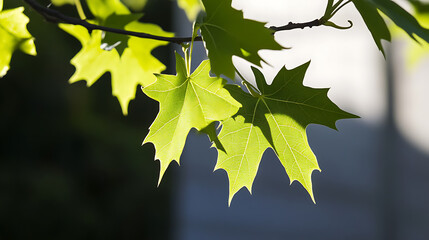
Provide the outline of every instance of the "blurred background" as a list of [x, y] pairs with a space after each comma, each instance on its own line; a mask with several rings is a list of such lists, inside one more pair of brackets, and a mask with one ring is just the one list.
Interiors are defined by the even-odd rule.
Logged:
[[[269, 82], [283, 65], [290, 69], [312, 60], [304, 84], [315, 88], [330, 87], [329, 97], [344, 110], [358, 115], [362, 118], [337, 122], [338, 132], [322, 126], [310, 125], [306, 133], [323, 172], [313, 172], [314, 191], [317, 204], [313, 204], [305, 190], [297, 182], [289, 186], [288, 178], [272, 150], [267, 150], [262, 160], [251, 195], [243, 188], [228, 207], [228, 178], [223, 170], [213, 171], [217, 154], [206, 137], [191, 131], [179, 166], [171, 164], [160, 186], [156, 188], [159, 165], [154, 159], [153, 145], [140, 146], [158, 110], [158, 104], [137, 90], [136, 100], [131, 101], [128, 117], [122, 116], [120, 106], [111, 93], [109, 73], [88, 89], [84, 81], [70, 85], [67, 81], [75, 69], [68, 61], [80, 50], [80, 43], [28, 8], [25, 13], [31, 18], [28, 28], [36, 39], [38, 57], [29, 57], [17, 51], [12, 58], [11, 69], [0, 83], [0, 239], [282, 239], [398, 239], [429, 240], [429, 193], [425, 190], [429, 184], [429, 137], [428, 78], [429, 57], [423, 55], [413, 64], [408, 64], [409, 52], [413, 45], [398, 32], [392, 44], [386, 44], [387, 62], [376, 47], [369, 32], [353, 6], [349, 4], [333, 20], [341, 25], [352, 19], [354, 28], [344, 31], [322, 27], [277, 33], [276, 38], [282, 45], [293, 49], [277, 52], [260, 52], [270, 65], [263, 65], [263, 71]], [[270, 25], [284, 25], [290, 21], [306, 22], [322, 16], [327, 1], [313, 0], [233, 0], [233, 6], [244, 11], [246, 17], [266, 22]], [[144, 21], [156, 23], [180, 36], [190, 35], [191, 27], [184, 13], [171, 0], [148, 0], [144, 10]], [[153, 54], [169, 67], [166, 72], [174, 74], [173, 45], [156, 49]], [[239, 59], [233, 59], [243, 75], [252, 80], [250, 66]], [[194, 67], [206, 56], [201, 44], [196, 45]], [[5, 8], [17, 7], [23, 2], [5, 0]], [[66, 6], [60, 10], [75, 15], [74, 9]]]
[[[0, 82], [0, 239], [169, 239], [170, 233], [171, 199], [171, 183], [174, 179], [173, 172], [168, 175], [157, 189], [158, 163], [154, 162], [154, 150], [152, 145], [140, 146], [158, 110], [158, 104], [137, 90], [136, 100], [130, 103], [130, 112], [127, 118], [123, 116], [117, 99], [112, 96], [109, 73], [104, 76], [89, 89], [84, 81], [69, 85], [68, 80], [75, 70], [69, 61], [80, 49], [80, 43], [53, 24], [46, 21], [27, 6], [25, 12], [31, 19], [28, 28], [36, 39], [38, 57], [30, 57], [18, 51], [14, 54], [9, 72]], [[145, 21], [158, 23], [167, 31], [171, 31], [171, 1], [156, 0], [146, 5]], [[155, 49], [154, 54], [167, 65], [172, 51], [167, 47]], [[23, 5], [23, 1], [5, 0], [5, 9]], [[66, 5], [60, 10], [75, 16], [75, 8]], [[47, 6], [50, 1], [39, 1]]]

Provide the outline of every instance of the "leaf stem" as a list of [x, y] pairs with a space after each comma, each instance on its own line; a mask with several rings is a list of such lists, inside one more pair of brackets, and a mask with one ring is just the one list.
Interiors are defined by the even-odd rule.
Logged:
[[185, 43], [180, 44], [182, 45], [182, 50], [184, 54], [185, 59], [185, 63], [187, 75], [188, 78], [190, 75], [190, 55], [189, 51], [190, 45], [191, 44]]
[[86, 19], [86, 16], [83, 10], [82, 4], [81, 4], [80, 0], [74, 0], [76, 8], [80, 18], [83, 20]]
[[234, 67], [236, 72], [241, 79], [243, 83], [244, 87], [245, 85], [251, 95], [255, 97], [257, 97], [261, 95], [259, 89], [258, 89], [245, 79], [244, 77], [234, 65]]
[[337, 7], [330, 15], [330, 17], [332, 17], [342, 8], [346, 5], [350, 3], [351, 2], [353, 1], [349, 0], [348, 1]]
[[330, 12], [333, 7], [334, 0], [328, 0], [325, 12], [325, 16], [326, 14], [326, 13]]
[[331, 9], [331, 14], [330, 14], [332, 17], [332, 12], [336, 10], [334, 9], [338, 9], [336, 8], [345, 0], [340, 0], [334, 4]]

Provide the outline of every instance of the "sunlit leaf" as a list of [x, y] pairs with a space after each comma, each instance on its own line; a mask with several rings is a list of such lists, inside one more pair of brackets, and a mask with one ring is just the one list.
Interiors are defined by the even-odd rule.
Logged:
[[74, 5], [75, 5], [75, 1], [77, 0], [51, 0], [52, 3], [56, 6], [62, 6], [67, 4]]
[[406, 31], [411, 38], [415, 39], [415, 35], [421, 38], [429, 43], [429, 29], [423, 28], [413, 15], [408, 12], [393, 1], [389, 0], [372, 0], [378, 8], [385, 14], [399, 27]]
[[244, 19], [242, 11], [239, 11], [231, 7], [231, 0], [202, 0], [207, 14], [202, 23], [200, 23], [201, 33], [205, 42], [213, 73], [219, 76], [223, 74], [231, 78], [235, 77], [235, 69], [232, 63], [232, 55], [237, 56], [259, 66], [262, 60], [257, 51], [264, 49], [281, 50], [282, 48], [274, 39], [273, 32], [265, 27], [263, 23], [252, 20]]
[[122, 1], [127, 7], [136, 12], [141, 12], [145, 6], [147, 2], [147, 0], [122, 0]]
[[[127, 115], [128, 103], [135, 97], [136, 91], [138, 85], [145, 87], [156, 81], [155, 73], [160, 73], [166, 69], [166, 66], [151, 54], [154, 49], [168, 44], [168, 42], [132, 37], [128, 41], [128, 47], [121, 56], [121, 62], [115, 69], [112, 74], [112, 89], [113, 95], [117, 97], [121, 105], [124, 114]], [[138, 31], [160, 36], [173, 37], [174, 33], [165, 32], [158, 26], [154, 24], [132, 22], [125, 27], [126, 30], [133, 31]]]
[[129, 14], [130, 12], [128, 8], [119, 0], [88, 0], [87, 3], [90, 10], [95, 17], [99, 19], [104, 20], [108, 17], [113, 14], [121, 15], [122, 14]]
[[381, 42], [382, 39], [390, 41], [390, 34], [386, 24], [378, 11], [380, 11], [393, 21], [398, 27], [402, 29], [413, 39], [417, 41], [417, 37], [429, 43], [429, 29], [422, 27], [415, 17], [393, 1], [389, 0], [353, 0], [354, 4], [362, 16], [376, 43], [380, 51], [384, 52]]
[[176, 53], [176, 63], [177, 75], [157, 75], [157, 81], [143, 89], [144, 93], [150, 97], [160, 102], [160, 110], [157, 117], [151, 126], [148, 136], [145, 138], [144, 143], [150, 142], [154, 144], [156, 151], [155, 159], [160, 159], [160, 181], [168, 166], [173, 161], [179, 161], [189, 131], [193, 128], [198, 130], [202, 130], [215, 121], [220, 121], [228, 118], [237, 112], [241, 105], [231, 97], [229, 93], [224, 87], [226, 80], [219, 78], [213, 78], [209, 76], [210, 64], [208, 60], [202, 62], [200, 66], [188, 77], [185, 61], [180, 55]]
[[384, 56], [385, 52], [383, 48], [381, 40], [391, 41], [391, 36], [388, 28], [383, 18], [380, 14], [377, 9], [372, 3], [367, 0], [353, 0], [354, 4], [361, 15], [366, 25], [371, 33], [374, 40], [377, 46]]
[[10, 67], [10, 63], [12, 56], [13, 52], [18, 49], [27, 54], [32, 55], [36, 55], [36, 49], [34, 43], [34, 39], [28, 31], [26, 26], [29, 21], [28, 17], [24, 13], [23, 15], [24, 8], [20, 7], [13, 9], [7, 10], [3, 10], [3, 0], [0, 0], [0, 77], [2, 77], [6, 74]]
[[[135, 98], [136, 90], [138, 85], [146, 86], [154, 82], [156, 78], [153, 74], [162, 72], [166, 68], [160, 61], [151, 55], [151, 51], [157, 47], [168, 44], [167, 42], [132, 37], [128, 39], [128, 46], [120, 56], [119, 52], [114, 48], [109, 51], [101, 49], [102, 39], [102, 35], [101, 31], [93, 31], [91, 36], [84, 27], [71, 25], [61, 24], [61, 28], [78, 39], [82, 45], [82, 49], [70, 62], [76, 67], [76, 71], [70, 79], [70, 83], [82, 80], [86, 80], [88, 87], [95, 83], [105, 72], [111, 72], [112, 76], [112, 92], [119, 100], [124, 115], [128, 115], [128, 102]], [[162, 36], [173, 36], [173, 34], [165, 32], [158, 26], [153, 24], [145, 24], [136, 22], [132, 22], [126, 26], [126, 30], [139, 31], [143, 31], [150, 34], [156, 34]]]
[[231, 94], [243, 106], [235, 116], [223, 121], [223, 126], [218, 138], [225, 150], [219, 152], [216, 169], [225, 169], [228, 175], [230, 186], [229, 203], [237, 191], [244, 187], [251, 191], [252, 187], [262, 156], [266, 149], [270, 147], [274, 149], [289, 177], [291, 182], [296, 181], [300, 182], [314, 201], [311, 178], [313, 170], [320, 170], [315, 156], [309, 146], [306, 133], [306, 128], [310, 123], [322, 124], [331, 128], [335, 129], [335, 122], [340, 119], [357, 117], [338, 108], [327, 96], [328, 89], [313, 89], [302, 85], [304, 76], [309, 64], [308, 63], [291, 70], [281, 69], [273, 81], [271, 85], [267, 85], [263, 75], [259, 70], [253, 68], [259, 92], [258, 96], [253, 96], [236, 87], [227, 87]]
[[189, 20], [194, 21], [196, 18], [198, 14], [202, 9], [202, 5], [201, 0], [177, 0], [179, 7], [180, 7], [185, 11], [187, 16]]

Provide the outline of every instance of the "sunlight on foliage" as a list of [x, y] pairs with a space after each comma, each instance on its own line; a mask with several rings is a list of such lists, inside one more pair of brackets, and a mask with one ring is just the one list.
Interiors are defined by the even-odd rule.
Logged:
[[[402, 40], [406, 41], [405, 51], [407, 68], [411, 70], [417, 66], [424, 58], [429, 57], [429, 43], [424, 40], [418, 36], [414, 36], [416, 40], [411, 39], [405, 31], [401, 28], [394, 24], [390, 24], [389, 27], [391, 31], [394, 38], [402, 39]], [[413, 14], [416, 19], [422, 27], [429, 29], [429, 13], [422, 13], [416, 12], [418, 13]]]
[[328, 89], [313, 89], [302, 85], [305, 73], [309, 65], [308, 63], [291, 70], [282, 68], [274, 79], [271, 85], [267, 85], [265, 78], [258, 69], [253, 68], [259, 92], [252, 95], [244, 92], [237, 87], [229, 87], [232, 96], [243, 105], [237, 115], [223, 122], [223, 127], [218, 139], [226, 151], [218, 151], [219, 155], [216, 169], [222, 168], [226, 170], [230, 183], [229, 203], [237, 191], [245, 186], [250, 192], [263, 154], [268, 147], [273, 148], [290, 178], [291, 183], [296, 180], [302, 184], [314, 201], [312, 188], [311, 175], [314, 170], [320, 170], [315, 156], [309, 146], [306, 134], [306, 127], [312, 123], [321, 124], [336, 129], [335, 122], [340, 119], [355, 118], [356, 116], [343, 111], [330, 101], [327, 95]]
[[126, 6], [119, 0], [87, 0], [88, 8], [89, 8], [91, 12], [97, 19], [104, 20], [108, 17], [113, 14], [121, 15], [130, 14], [130, 12]]
[[[184, 10], [191, 23], [196, 19], [192, 36], [177, 37], [154, 24], [140, 22], [144, 14], [133, 14], [127, 5], [135, 11], [141, 11], [148, 0], [51, 0], [54, 5], [74, 4], [78, 17], [65, 15], [57, 9], [44, 6], [33, 0], [23, 0], [49, 22], [59, 23], [60, 28], [77, 39], [83, 48], [69, 61], [77, 69], [68, 82], [85, 81], [89, 87], [106, 73], [110, 73], [113, 95], [117, 97], [124, 115], [128, 114], [129, 102], [134, 99], [139, 85], [147, 96], [159, 102], [159, 113], [151, 126], [143, 143], [152, 143], [156, 151], [155, 159], [160, 161], [159, 183], [171, 162], [179, 162], [188, 134], [193, 128], [208, 135], [219, 155], [215, 169], [225, 169], [229, 180], [229, 204], [239, 189], [246, 188], [251, 191], [264, 152], [269, 148], [273, 149], [292, 183], [297, 180], [307, 191], [314, 202], [311, 176], [314, 170], [321, 170], [308, 142], [306, 129], [309, 124], [320, 124], [335, 129], [336, 120], [357, 117], [338, 108], [328, 97], [328, 89], [315, 89], [303, 86], [303, 82], [309, 62], [290, 70], [284, 67], [278, 72], [271, 85], [267, 84], [264, 76], [256, 67], [252, 68], [257, 87], [251, 86], [248, 81], [238, 73], [242, 79], [242, 86], [238, 84], [228, 85], [221, 75], [235, 80], [236, 70], [231, 59], [236, 56], [258, 66], [264, 61], [259, 54], [260, 50], [281, 50], [285, 49], [275, 40], [276, 32], [289, 30], [328, 26], [345, 30], [353, 26], [351, 20], [348, 28], [335, 24], [334, 15], [347, 4], [354, 5], [362, 17], [378, 49], [386, 56], [383, 41], [391, 41], [391, 31], [382, 17], [388, 18], [411, 39], [422, 44], [412, 43], [409, 53], [410, 62], [416, 62], [429, 52], [429, 15], [412, 15], [392, 0], [328, 0], [324, 14], [307, 22], [290, 22], [281, 26], [267, 27], [265, 23], [243, 18], [243, 12], [232, 7], [232, 0], [177, 0], [178, 6]], [[26, 27], [29, 20], [23, 13], [23, 7], [2, 11], [4, 0], [0, 0], [0, 78], [6, 74], [13, 52], [17, 49], [31, 55], [36, 55], [33, 39]], [[177, 75], [160, 74], [167, 67], [151, 54], [153, 50], [172, 42], [183, 49], [185, 58], [175, 53]], [[190, 70], [194, 41], [203, 41], [209, 59], [202, 62], [192, 74]], [[398, 31], [393, 28], [394, 37]], [[141, 38], [129, 36], [138, 34]], [[95, 18], [88, 20], [87, 15]], [[88, 9], [91, 13], [85, 14]]]
[[[415, 66], [422, 61], [422, 59], [429, 57], [429, 43], [417, 36], [418, 43], [414, 41], [409, 41], [409, 46], [407, 52], [407, 63], [409, 68], [411, 68]], [[429, 14], [416, 14], [416, 18], [423, 27], [429, 28]]]
[[178, 6], [184, 10], [187, 16], [190, 21], [194, 21], [196, 18], [198, 14], [202, 9], [202, 7], [201, 0], [177, 0], [178, 4]]
[[353, 0], [354, 4], [362, 16], [376, 43], [379, 49], [385, 54], [384, 50], [381, 44], [382, 39], [389, 41], [392, 41], [386, 24], [378, 11], [380, 11], [391, 20], [400, 28], [404, 30], [409, 36], [411, 38], [417, 41], [417, 37], [422, 39], [427, 42], [429, 42], [429, 30], [424, 27], [416, 20], [414, 16], [401, 7], [396, 3], [390, 0]]
[[259, 66], [262, 60], [257, 51], [264, 49], [277, 50], [284, 49], [275, 41], [273, 32], [265, 27], [265, 23], [258, 22], [253, 20], [243, 19], [243, 12], [234, 9], [231, 5], [231, 0], [203, 0], [207, 15], [199, 26], [208, 52], [208, 56], [211, 61], [212, 72], [218, 76], [222, 74], [230, 78], [235, 78], [235, 69], [232, 63], [232, 55], [237, 56]]
[[[90, 35], [85, 27], [66, 24], [59, 24], [62, 29], [72, 35], [80, 41], [82, 45], [82, 49], [70, 62], [76, 67], [76, 71], [68, 82], [72, 83], [82, 80], [86, 80], [89, 87], [93, 84], [106, 72], [110, 72], [112, 79], [112, 94], [118, 98], [124, 115], [128, 115], [128, 104], [135, 96], [138, 85], [146, 86], [154, 82], [156, 78], [153, 74], [162, 72], [166, 67], [157, 59], [151, 55], [151, 51], [160, 46], [168, 44], [168, 42], [145, 39], [110, 33], [104, 33], [98, 30], [94, 30]], [[104, 19], [105, 24], [111, 27], [115, 27], [132, 31], [138, 31], [161, 36], [171, 37], [174, 34], [163, 31], [158, 25], [142, 23], [136, 21], [142, 16], [137, 14], [118, 15], [112, 10], [98, 9]], [[115, 2], [110, 1], [112, 6], [115, 6]], [[111, 15], [105, 16], [108, 11]]]
[[10, 68], [10, 63], [12, 56], [13, 52], [18, 49], [25, 53], [33, 56], [37, 54], [36, 49], [34, 43], [34, 39], [28, 31], [26, 26], [30, 19], [23, 13], [25, 7], [20, 7], [13, 9], [3, 10], [3, 0], [0, 0], [0, 77], [5, 76], [7, 72]]
[[204, 129], [210, 124], [216, 121], [220, 121], [228, 118], [235, 114], [241, 106], [229, 93], [225, 88], [226, 80], [219, 78], [210, 77], [210, 64], [208, 60], [202, 62], [200, 66], [189, 76], [184, 59], [176, 52], [176, 65], [177, 75], [157, 75], [157, 81], [143, 89], [144, 93], [150, 97], [160, 102], [160, 108], [158, 116], [150, 127], [150, 131], [143, 143], [150, 142], [154, 144], [156, 151], [155, 159], [159, 159], [160, 163], [160, 172], [159, 181], [160, 181], [168, 166], [173, 160], [178, 162], [182, 153], [188, 133], [193, 128], [200, 130]]
[[134, 11], [139, 12], [141, 12], [145, 6], [147, 2], [147, 0], [122, 0], [124, 4]]
[[76, 0], [51, 0], [52, 3], [57, 6], [62, 6], [68, 4], [74, 5]]
[[380, 51], [385, 55], [385, 52], [383, 48], [381, 40], [391, 41], [391, 36], [388, 28], [383, 18], [380, 14], [375, 6], [366, 0], [353, 0], [354, 4], [361, 15], [366, 25], [371, 33], [376, 44]]

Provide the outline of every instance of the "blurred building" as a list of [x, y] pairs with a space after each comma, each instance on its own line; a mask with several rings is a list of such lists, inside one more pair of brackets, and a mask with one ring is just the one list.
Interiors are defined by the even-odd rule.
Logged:
[[[304, 84], [315, 88], [330, 87], [329, 97], [344, 110], [359, 115], [361, 119], [337, 121], [338, 132], [323, 126], [310, 125], [307, 131], [310, 144], [318, 159], [322, 172], [314, 172], [312, 177], [317, 205], [313, 204], [310, 198], [301, 185], [295, 182], [290, 187], [287, 175], [271, 149], [267, 150], [263, 157], [252, 191], [253, 195], [243, 188], [235, 197], [228, 208], [228, 179], [224, 170], [213, 172], [217, 155], [206, 137], [193, 133], [189, 136], [181, 162], [174, 196], [173, 239], [183, 240], [202, 239], [355, 239], [424, 240], [429, 238], [429, 193], [425, 190], [429, 182], [429, 130], [427, 126], [429, 97], [426, 93], [429, 88], [428, 74], [429, 58], [424, 59], [412, 70], [408, 69], [404, 59], [404, 41], [400, 40], [386, 46], [388, 58], [386, 62], [357, 12], [351, 4], [338, 13], [332, 21], [340, 25], [348, 25], [347, 20], [352, 20], [355, 26], [348, 30], [339, 30], [326, 27], [281, 32], [276, 34], [276, 38], [282, 45], [293, 49], [277, 52], [265, 51], [261, 53], [271, 66], [263, 65], [263, 71], [270, 81], [283, 65], [290, 69], [311, 60]], [[244, 11], [246, 17], [266, 22], [270, 25], [283, 25], [289, 22], [306, 22], [322, 16], [326, 1], [308, 0], [298, 1], [260, 0], [235, 0], [233, 6]], [[240, 59], [235, 59], [236, 65], [245, 77], [252, 78], [249, 66]], [[177, 13], [178, 29], [185, 29], [187, 18]], [[190, 34], [185, 30], [181, 30], [183, 34]], [[205, 53], [201, 51], [202, 59]]]

